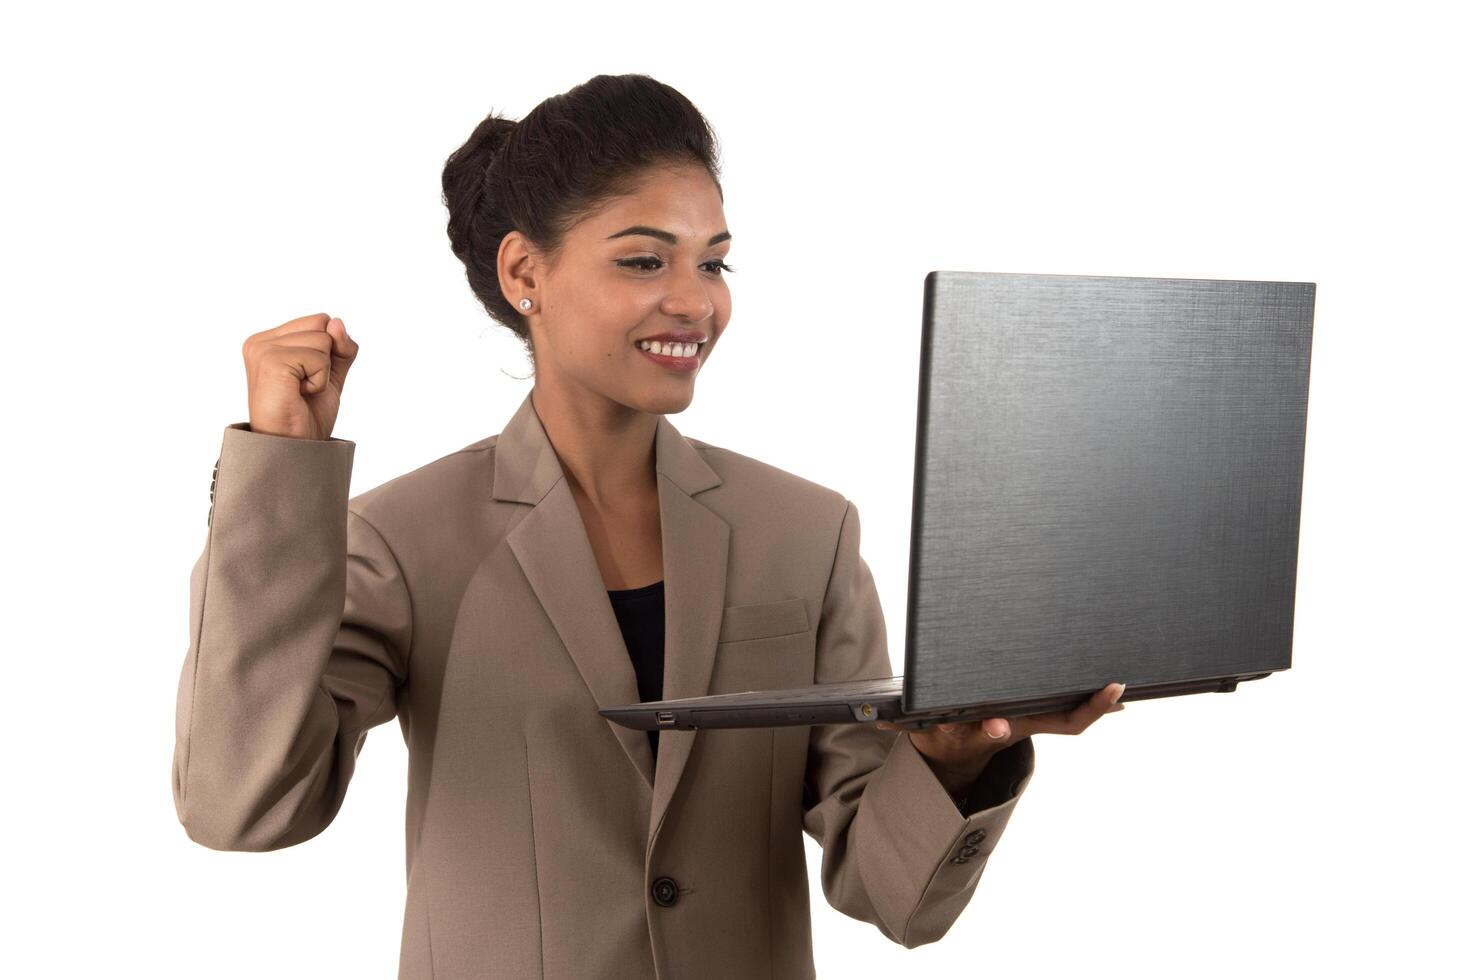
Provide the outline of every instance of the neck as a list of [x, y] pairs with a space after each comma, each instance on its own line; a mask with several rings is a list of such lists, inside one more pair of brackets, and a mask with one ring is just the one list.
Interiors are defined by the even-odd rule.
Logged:
[[530, 394], [532, 403], [572, 487], [599, 509], [625, 507], [629, 502], [657, 492], [655, 465], [655, 437], [659, 416], [642, 412], [605, 400], [595, 404], [566, 397], [564, 393], [537, 385]]

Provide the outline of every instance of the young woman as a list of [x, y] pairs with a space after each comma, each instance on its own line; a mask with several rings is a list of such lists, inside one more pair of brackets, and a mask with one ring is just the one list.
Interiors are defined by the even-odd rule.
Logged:
[[814, 977], [803, 830], [823, 846], [821, 881], [829, 904], [909, 948], [941, 938], [965, 906], [1033, 770], [1033, 733], [1078, 733], [1115, 706], [1120, 685], [1109, 685], [1076, 711], [903, 732], [884, 724], [646, 733], [602, 719], [598, 705], [891, 675], [883, 613], [860, 547], [858, 510], [841, 494], [750, 458], [681, 435], [667, 418], [684, 410], [731, 317], [729, 249], [714, 137], [702, 115], [679, 92], [644, 75], [601, 76], [542, 102], [518, 124], [491, 114], [447, 161], [443, 181], [451, 244], [486, 311], [522, 338], [534, 364], [534, 387], [502, 431], [348, 500], [354, 443], [331, 436], [344, 383], [359, 350], [340, 319], [312, 314], [251, 336], [244, 344], [250, 420], [224, 429], [205, 547], [191, 575], [191, 641], [179, 685], [173, 796], [187, 835], [209, 848], [260, 851], [295, 845], [321, 832], [339, 811], [368, 729], [398, 717], [409, 751], [406, 901], [399, 977]]

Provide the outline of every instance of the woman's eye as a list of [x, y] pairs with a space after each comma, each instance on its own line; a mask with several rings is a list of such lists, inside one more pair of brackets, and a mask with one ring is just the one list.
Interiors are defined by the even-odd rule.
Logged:
[[[647, 271], [653, 271], [661, 267], [662, 263], [660, 259], [648, 257], [638, 257], [618, 261], [619, 266], [631, 267]], [[713, 266], [712, 271], [717, 275], [721, 275], [725, 272], [735, 272], [734, 268], [725, 264], [720, 258], [704, 263], [704, 266]]]

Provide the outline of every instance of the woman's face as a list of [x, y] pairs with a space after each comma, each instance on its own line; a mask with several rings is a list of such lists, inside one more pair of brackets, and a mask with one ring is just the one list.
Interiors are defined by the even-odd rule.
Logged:
[[[635, 192], [613, 199], [571, 228], [553, 269], [534, 255], [522, 280], [507, 283], [511, 302], [526, 294], [536, 301], [528, 316], [535, 353], [536, 386], [554, 385], [557, 394], [576, 399], [600, 397], [643, 413], [671, 414], [683, 411], [691, 403], [695, 380], [731, 316], [731, 295], [721, 266], [731, 247], [718, 188], [702, 166], [680, 166], [652, 171]], [[671, 351], [666, 340], [659, 356], [640, 350], [640, 341], [670, 333], [693, 333], [704, 340], [695, 350]]]

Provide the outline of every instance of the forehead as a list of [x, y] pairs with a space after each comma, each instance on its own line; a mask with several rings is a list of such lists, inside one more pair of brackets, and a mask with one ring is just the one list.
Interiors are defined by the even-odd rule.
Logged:
[[[660, 168], [650, 172], [628, 193], [612, 198], [582, 223], [581, 232], [602, 239], [629, 226], [644, 225], [669, 231], [678, 237], [680, 247], [690, 244], [697, 248], [726, 227], [725, 215], [717, 186], [704, 168], [696, 167]], [[631, 236], [616, 241], [634, 240]], [[647, 242], [644, 237], [635, 241]]]

